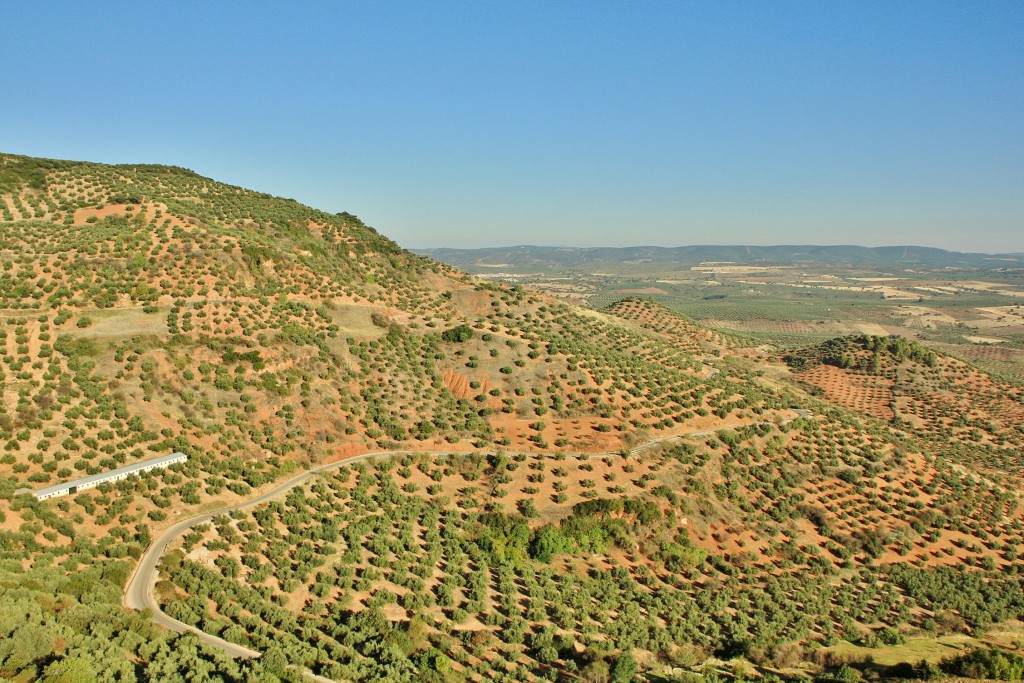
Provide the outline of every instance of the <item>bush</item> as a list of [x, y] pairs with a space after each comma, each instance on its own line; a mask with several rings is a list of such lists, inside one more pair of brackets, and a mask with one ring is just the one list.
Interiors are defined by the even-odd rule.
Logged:
[[1024, 680], [1024, 657], [1013, 653], [991, 650], [974, 650], [954, 658], [943, 660], [940, 666], [942, 670], [949, 674], [974, 679], [1017, 680]]
[[444, 331], [441, 335], [442, 340], [446, 342], [462, 343], [469, 340], [473, 335], [473, 330], [468, 326], [464, 324]]

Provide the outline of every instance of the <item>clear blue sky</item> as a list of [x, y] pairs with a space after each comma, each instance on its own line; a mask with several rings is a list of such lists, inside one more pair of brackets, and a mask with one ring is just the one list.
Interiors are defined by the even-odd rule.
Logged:
[[0, 0], [5, 35], [0, 45], [0, 151], [59, 158], [177, 164], [223, 181], [293, 198], [330, 212], [351, 211], [407, 248], [556, 244], [587, 246], [804, 243], [915, 244], [973, 251], [1024, 251], [1024, 1], [923, 2], [720, 2], [480, 1], [470, 2], [36, 2]]

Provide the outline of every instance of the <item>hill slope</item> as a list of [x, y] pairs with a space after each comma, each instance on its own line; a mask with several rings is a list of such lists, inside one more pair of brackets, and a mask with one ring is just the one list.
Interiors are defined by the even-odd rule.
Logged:
[[936, 352], [918, 343], [895, 337], [884, 338], [867, 335], [841, 338], [786, 356], [786, 360], [796, 371], [796, 378], [833, 403], [882, 419], [913, 436], [916, 441], [929, 444], [930, 452], [999, 477], [1010, 474], [1018, 478], [1024, 471], [1020, 453], [1024, 445], [1024, 389], [1019, 385], [997, 380], [965, 362]]
[[[381, 448], [448, 449], [614, 450], [656, 434], [692, 430], [786, 411], [780, 394], [740, 374], [707, 379], [700, 358], [613, 316], [578, 309], [514, 289], [481, 282], [404, 251], [349, 214], [329, 215], [296, 203], [208, 180], [184, 169], [144, 165], [111, 166], [7, 156], [1, 157], [0, 285], [0, 391], [0, 474], [9, 490], [40, 487], [178, 449], [191, 457], [180, 476], [168, 472], [162, 485], [123, 485], [125, 495], [79, 494], [57, 534], [98, 533], [108, 543], [146, 544], [149, 524], [163, 524], [169, 512], [215, 501], [234, 501], [297, 467]], [[6, 512], [5, 533], [16, 543], [62, 544], [27, 522], [36, 513]]]
[[[0, 245], [6, 257], [0, 294], [6, 314], [6, 440], [27, 429], [30, 437], [13, 440], [7, 465], [26, 468], [32, 483], [45, 483], [68, 467], [90, 471], [106, 465], [66, 456], [72, 441], [121, 462], [136, 445], [182, 449], [213, 469], [238, 459], [253, 461], [247, 470], [265, 468], [268, 455], [315, 461], [387, 446], [438, 446], [470, 439], [480, 446], [618, 448], [634, 430], [682, 429], [703, 423], [694, 410], [739, 413], [730, 403], [740, 390], [761, 393], [741, 376], [705, 383], [698, 358], [606, 316], [582, 311], [513, 289], [480, 283], [400, 249], [348, 214], [331, 216], [291, 202], [216, 183], [184, 170], [144, 166], [113, 167], [5, 158], [6, 184], [19, 173], [26, 183], [3, 199], [10, 221], [0, 224]], [[779, 397], [765, 396], [766, 408], [780, 408]], [[110, 404], [108, 412], [95, 411], [96, 401]], [[33, 432], [49, 433], [40, 448]], [[75, 396], [88, 384], [92, 395]]]
[[[1019, 393], [939, 356], [869, 360], [875, 349], [837, 341], [850, 367], [864, 365], [864, 390], [894, 397], [862, 405], [807, 375], [834, 349], [811, 349], [793, 371], [771, 361], [772, 349], [696, 325], [647, 300], [625, 299], [600, 312], [579, 308], [517, 288], [479, 281], [396, 246], [350, 214], [327, 214], [288, 200], [218, 183], [181, 168], [104, 165], [0, 156], [0, 445], [0, 634], [30, 633], [0, 653], [0, 675], [28, 680], [76, 666], [175, 681], [172, 671], [204, 669], [225, 680], [276, 679], [281, 659], [337, 676], [414, 678], [453, 657], [453, 677], [487, 680], [497, 664], [480, 655], [492, 644], [504, 668], [530, 680], [583, 667], [622, 666], [635, 654], [651, 672], [658, 657], [691, 652], [760, 655], [786, 643], [826, 645], [840, 636], [868, 640], [885, 629], [932, 629], [939, 618], [970, 632], [1024, 611], [1016, 559], [1024, 528], [1016, 494]], [[247, 666], [226, 661], [185, 637], [175, 639], [118, 610], [119, 590], [155, 531], [199, 511], [237, 503], [301, 467], [384, 449], [407, 451], [394, 471], [389, 462], [316, 480], [286, 498], [188, 534], [168, 560], [159, 593], [169, 612], [247, 646], [286, 649]], [[112, 468], [175, 449], [189, 454], [189, 463], [41, 504], [16, 492]], [[922, 397], [956, 393], [972, 412], [949, 424]], [[763, 632], [741, 615], [784, 594], [789, 602]], [[992, 581], [1002, 600], [949, 600], [951, 587]], [[942, 427], [950, 440], [976, 439], [969, 454], [928, 435]], [[606, 451], [626, 453], [593, 461], [566, 457]], [[558, 595], [588, 596], [569, 611]], [[114, 624], [98, 636], [91, 622]], [[697, 626], [709, 609], [715, 626]]]

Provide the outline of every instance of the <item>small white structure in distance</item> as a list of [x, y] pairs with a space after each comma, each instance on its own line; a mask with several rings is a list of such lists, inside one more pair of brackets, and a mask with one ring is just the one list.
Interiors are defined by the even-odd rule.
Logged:
[[79, 491], [95, 487], [102, 483], [122, 480], [133, 474], [137, 474], [159, 468], [164, 468], [177, 463], [187, 462], [187, 455], [177, 452], [172, 454], [142, 461], [105, 472], [66, 482], [47, 487], [34, 492], [35, 499], [42, 500], [76, 493]]

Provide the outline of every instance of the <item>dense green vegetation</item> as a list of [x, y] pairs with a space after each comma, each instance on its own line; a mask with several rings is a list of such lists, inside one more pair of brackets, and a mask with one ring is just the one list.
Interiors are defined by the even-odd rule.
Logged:
[[127, 559], [111, 559], [112, 547], [101, 548], [80, 538], [56, 550], [28, 549], [20, 553], [12, 552], [13, 545], [8, 538], [0, 562], [0, 679], [15, 681], [41, 680], [50, 683], [83, 683], [91, 681], [131, 681], [139, 679], [180, 683], [187, 681], [222, 681], [232, 683], [247, 681], [276, 681], [272, 662], [259, 660], [239, 663], [203, 645], [192, 635], [181, 636], [158, 629], [145, 614], [126, 612], [121, 606], [122, 588], [132, 567]]
[[[937, 364], [937, 355], [933, 350], [914, 341], [898, 336], [882, 337], [871, 335], [833, 339], [814, 347], [784, 355], [783, 360], [794, 369], [802, 369], [809, 363], [819, 362], [842, 368], [855, 368], [876, 374], [880, 372], [882, 364], [881, 358], [884, 353], [896, 363], [908, 361], [934, 368]], [[861, 350], [869, 352], [866, 358], [858, 356]]]

